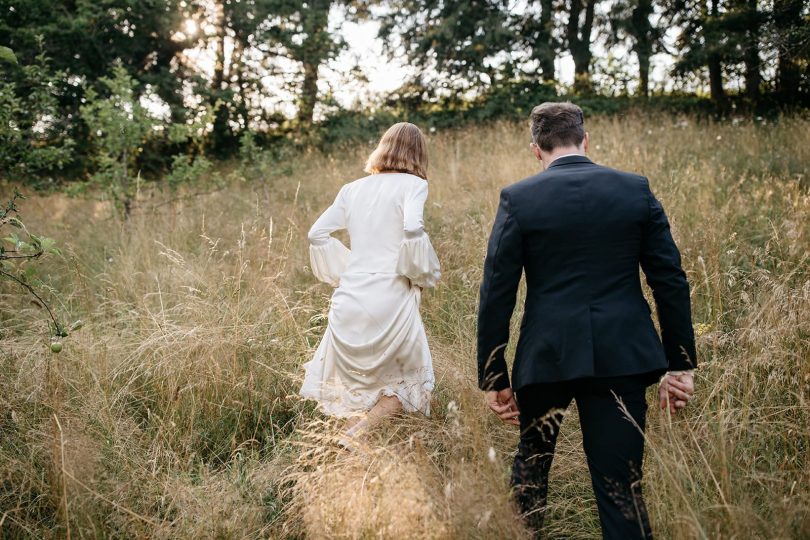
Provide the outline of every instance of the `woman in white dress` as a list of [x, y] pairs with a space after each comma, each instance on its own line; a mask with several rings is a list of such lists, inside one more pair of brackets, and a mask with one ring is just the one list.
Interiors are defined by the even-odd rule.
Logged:
[[[389, 129], [368, 159], [365, 169], [370, 175], [342, 186], [332, 205], [319, 217], [309, 232], [311, 268], [316, 277], [336, 288], [332, 297], [325, 334], [312, 360], [304, 365], [306, 372], [300, 395], [317, 401], [326, 414], [343, 418], [354, 418], [355, 425], [347, 434], [352, 435], [381, 417], [402, 410], [428, 414], [434, 379], [431, 356], [419, 310], [422, 288], [434, 286], [439, 278], [439, 261], [424, 229], [423, 208], [428, 194], [426, 141], [420, 129], [411, 123], [397, 123]], [[342, 228], [348, 231], [351, 250], [330, 234]]]

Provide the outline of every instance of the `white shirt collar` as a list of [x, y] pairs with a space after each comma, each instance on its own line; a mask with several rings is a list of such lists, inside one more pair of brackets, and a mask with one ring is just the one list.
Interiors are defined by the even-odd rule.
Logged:
[[550, 162], [549, 165], [555, 161], [562, 158], [567, 157], [576, 156], [585, 157], [584, 154], [576, 153], [570, 153], [563, 155], [559, 156]]

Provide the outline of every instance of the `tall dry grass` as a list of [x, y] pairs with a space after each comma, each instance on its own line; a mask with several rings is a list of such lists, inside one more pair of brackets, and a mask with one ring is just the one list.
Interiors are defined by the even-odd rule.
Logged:
[[[505, 124], [431, 135], [431, 188], [426, 223], [444, 267], [442, 284], [424, 297], [423, 312], [434, 356], [437, 384], [431, 418], [408, 416], [385, 423], [354, 455], [336, 450], [337, 425], [294, 396], [301, 380], [300, 365], [310, 357], [325, 327], [330, 290], [315, 281], [307, 267], [306, 229], [345, 181], [360, 177], [366, 146], [325, 155], [314, 150], [296, 157], [286, 177], [265, 163], [266, 178], [233, 183], [224, 192], [165, 204], [157, 194], [126, 224], [109, 218], [106, 207], [57, 195], [26, 200], [23, 216], [30, 227], [60, 240], [66, 259], [48, 263], [46, 280], [62, 293], [57, 299], [59, 312], [87, 321], [57, 356], [47, 352], [45, 329], [38, 313], [18, 291], [1, 283], [2, 349], [0, 372], [0, 537], [205, 538], [519, 538], [525, 534], [510, 504], [507, 480], [517, 430], [500, 424], [484, 408], [474, 382], [475, 309], [485, 247], [500, 188], [538, 170], [529, 153], [526, 126]], [[776, 124], [697, 123], [690, 119], [624, 117], [590, 121], [594, 160], [647, 175], [667, 210], [692, 284], [701, 363], [695, 403], [677, 417], [650, 409], [644, 487], [654, 528], [659, 538], [810, 538], [810, 364], [810, 199], [807, 174], [810, 161], [810, 121], [786, 118]], [[599, 529], [574, 409], [564, 424], [553, 469], [546, 533], [552, 538], [598, 538]]]

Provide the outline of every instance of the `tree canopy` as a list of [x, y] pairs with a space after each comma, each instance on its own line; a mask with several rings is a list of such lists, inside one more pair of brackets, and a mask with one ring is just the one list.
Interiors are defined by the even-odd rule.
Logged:
[[[654, 95], [707, 95], [717, 112], [806, 107], [810, 98], [810, 7], [806, 0], [545, 0], [518, 3], [505, 0], [307, 0], [74, 0], [70, 1], [2, 0], [0, 4], [0, 117], [0, 175], [30, 177], [91, 176], [99, 173], [100, 161], [91, 157], [99, 145], [87, 102], [114, 96], [109, 83], [126, 75], [135, 102], [146, 110], [147, 136], [140, 149], [154, 148], [130, 157], [139, 171], [168, 169], [175, 154], [189, 144], [165, 136], [172, 124], [193, 124], [212, 114], [200, 150], [222, 158], [236, 153], [246, 132], [261, 143], [333, 123], [335, 115], [362, 115], [365, 111], [344, 111], [334, 102], [325, 73], [346, 47], [340, 28], [345, 23], [371, 19], [379, 23], [379, 36], [389, 59], [407, 65], [412, 77], [376, 104], [404, 114], [441, 108], [463, 110], [484, 102], [516, 107], [516, 103], [551, 95], [588, 97], [627, 95], [642, 101]], [[668, 54], [674, 59], [664, 85], [651, 77], [656, 54]], [[560, 62], [565, 56], [574, 62], [575, 81], [571, 88], [560, 84]]]

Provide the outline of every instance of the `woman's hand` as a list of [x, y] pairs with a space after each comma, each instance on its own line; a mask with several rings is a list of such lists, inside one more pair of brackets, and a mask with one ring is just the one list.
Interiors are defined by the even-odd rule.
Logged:
[[686, 371], [682, 372], [677, 372], [667, 373], [662, 379], [659, 386], [659, 404], [661, 409], [665, 409], [669, 406], [670, 412], [675, 413], [679, 410], [685, 408], [688, 402], [693, 398], [694, 392], [694, 380], [692, 371]]
[[506, 388], [499, 391], [487, 391], [485, 397], [487, 404], [492, 411], [496, 413], [501, 420], [505, 423], [519, 426], [519, 410], [517, 405], [511, 388]]

